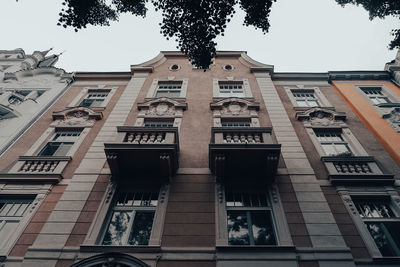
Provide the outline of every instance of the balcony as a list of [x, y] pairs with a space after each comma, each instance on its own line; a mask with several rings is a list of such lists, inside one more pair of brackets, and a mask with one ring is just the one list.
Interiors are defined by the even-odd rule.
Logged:
[[117, 141], [112, 143], [105, 143], [105, 151], [108, 163], [110, 167], [112, 175], [112, 179], [119, 181], [132, 182], [137, 182], [141, 184], [148, 183], [153, 185], [156, 183], [161, 184], [169, 181], [169, 178], [175, 173], [178, 168], [178, 156], [179, 148], [178, 129], [174, 127], [165, 128], [124, 126], [117, 127], [118, 132]]
[[11, 168], [8, 172], [4, 173], [0, 173], [0, 181], [27, 181], [44, 182], [57, 183], [63, 178], [62, 174], [66, 166], [71, 161], [71, 157], [63, 156], [53, 156], [49, 157], [39, 156], [20, 156], [15, 164]]
[[374, 157], [368, 156], [349, 156], [339, 157], [325, 156], [321, 158], [329, 174], [329, 178], [332, 183], [337, 184], [351, 184], [355, 183], [360, 184], [394, 184], [394, 175], [386, 172], [376, 160]]
[[272, 128], [270, 127], [213, 127], [211, 135], [211, 141], [209, 145], [209, 166], [211, 170], [216, 176], [218, 180], [225, 183], [240, 184], [244, 182], [247, 184], [252, 183], [261, 184], [273, 182], [280, 156], [281, 145], [274, 143], [271, 136]]

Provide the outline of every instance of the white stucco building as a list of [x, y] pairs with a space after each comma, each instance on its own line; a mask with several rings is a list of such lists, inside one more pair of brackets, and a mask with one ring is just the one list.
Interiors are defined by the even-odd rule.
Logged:
[[62, 69], [54, 67], [58, 59], [58, 55], [51, 55], [47, 56], [51, 49], [46, 51], [36, 51], [29, 55], [25, 54], [24, 50], [20, 49], [12, 50], [0, 50], [0, 155], [6, 151], [11, 144], [20, 137], [22, 133], [28, 129], [33, 122], [67, 90], [68, 86], [73, 80], [73, 75]]

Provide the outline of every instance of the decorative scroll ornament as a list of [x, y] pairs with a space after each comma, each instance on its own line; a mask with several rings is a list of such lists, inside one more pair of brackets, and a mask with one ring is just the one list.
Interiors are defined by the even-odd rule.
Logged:
[[384, 117], [393, 128], [398, 132], [400, 132], [400, 108], [396, 107], [398, 108], [395, 108], [389, 113], [385, 115], [384, 116]]
[[311, 125], [312, 126], [343, 126], [345, 119], [346, 121], [346, 116], [344, 112], [336, 112], [329, 109], [321, 108], [312, 108], [302, 112], [298, 112], [295, 117], [299, 120]]
[[259, 103], [239, 98], [233, 97], [210, 103], [211, 110], [213, 110], [215, 116], [218, 112], [221, 116], [228, 117], [240, 117], [238, 116], [247, 117], [256, 117], [259, 109]]
[[171, 115], [171, 116], [175, 115], [176, 111], [174, 106], [167, 103], [158, 103], [158, 105], [152, 105], [146, 113], [146, 115], [155, 115], [160, 116]]
[[53, 112], [53, 118], [54, 122], [53, 125], [58, 126], [79, 126], [83, 127], [93, 125], [95, 120], [99, 120], [102, 119], [102, 112], [96, 112], [88, 108], [84, 107], [75, 107], [73, 108], [68, 108], [62, 111], [57, 112]]
[[169, 98], [163, 97], [140, 103], [138, 104], [138, 108], [140, 112], [138, 117], [178, 117], [182, 116], [183, 111], [187, 109], [187, 104]]

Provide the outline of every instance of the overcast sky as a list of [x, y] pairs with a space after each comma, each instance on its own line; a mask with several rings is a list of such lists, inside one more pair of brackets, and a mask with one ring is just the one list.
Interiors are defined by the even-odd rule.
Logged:
[[[383, 70], [385, 63], [394, 59], [396, 51], [391, 51], [387, 48], [391, 39], [390, 30], [400, 26], [399, 19], [392, 18], [369, 20], [367, 12], [362, 7], [349, 6], [342, 8], [333, 0], [278, 0], [273, 6], [270, 19], [271, 25], [270, 32], [265, 35], [259, 30], [242, 26], [244, 12], [237, 12], [233, 20], [228, 26], [225, 36], [217, 38], [217, 50], [238, 50], [247, 51], [248, 55], [258, 61], [275, 66], [275, 71], [284, 72], [323, 72], [331, 70]], [[36, 50], [43, 50], [53, 47], [56, 53], [65, 51], [56, 65], [68, 71], [129, 71], [130, 64], [139, 64], [154, 57], [162, 50], [176, 50], [176, 44], [174, 40], [167, 41], [159, 32], [160, 13], [155, 12], [150, 3], [148, 15], [145, 19], [135, 17], [131, 15], [124, 15], [109, 27], [89, 27], [76, 33], [71, 28], [65, 29], [57, 25], [62, 0], [18, 0], [0, 0], [0, 24], [1, 28], [0, 49], [23, 48], [28, 54]]]

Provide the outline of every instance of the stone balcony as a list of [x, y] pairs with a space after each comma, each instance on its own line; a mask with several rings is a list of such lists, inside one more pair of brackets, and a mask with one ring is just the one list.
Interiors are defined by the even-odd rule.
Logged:
[[386, 172], [375, 158], [370, 156], [349, 156], [337, 157], [329, 156], [325, 156], [320, 158], [325, 166], [329, 174], [329, 178], [332, 183], [337, 184], [350, 184], [354, 183], [361, 184], [394, 184], [394, 175]]
[[0, 181], [12, 181], [16, 182], [23, 181], [48, 182], [53, 183], [57, 183], [63, 178], [62, 174], [67, 165], [71, 161], [71, 157], [67, 156], [20, 156], [15, 164], [6, 172], [0, 174]]
[[216, 176], [218, 180], [226, 183], [239, 184], [243, 182], [250, 183], [269, 183], [273, 181], [278, 165], [281, 149], [281, 145], [274, 142], [271, 135], [272, 131], [272, 127], [212, 127], [211, 140], [209, 146], [209, 166], [211, 170]]
[[112, 179], [120, 181], [138, 182], [142, 184], [147, 182], [150, 184], [167, 182], [171, 176], [175, 173], [179, 166], [178, 161], [179, 144], [178, 131], [177, 127], [158, 128], [148, 127], [120, 126], [117, 129], [118, 135], [116, 141], [111, 143], [105, 143], [105, 151], [112, 175]]

